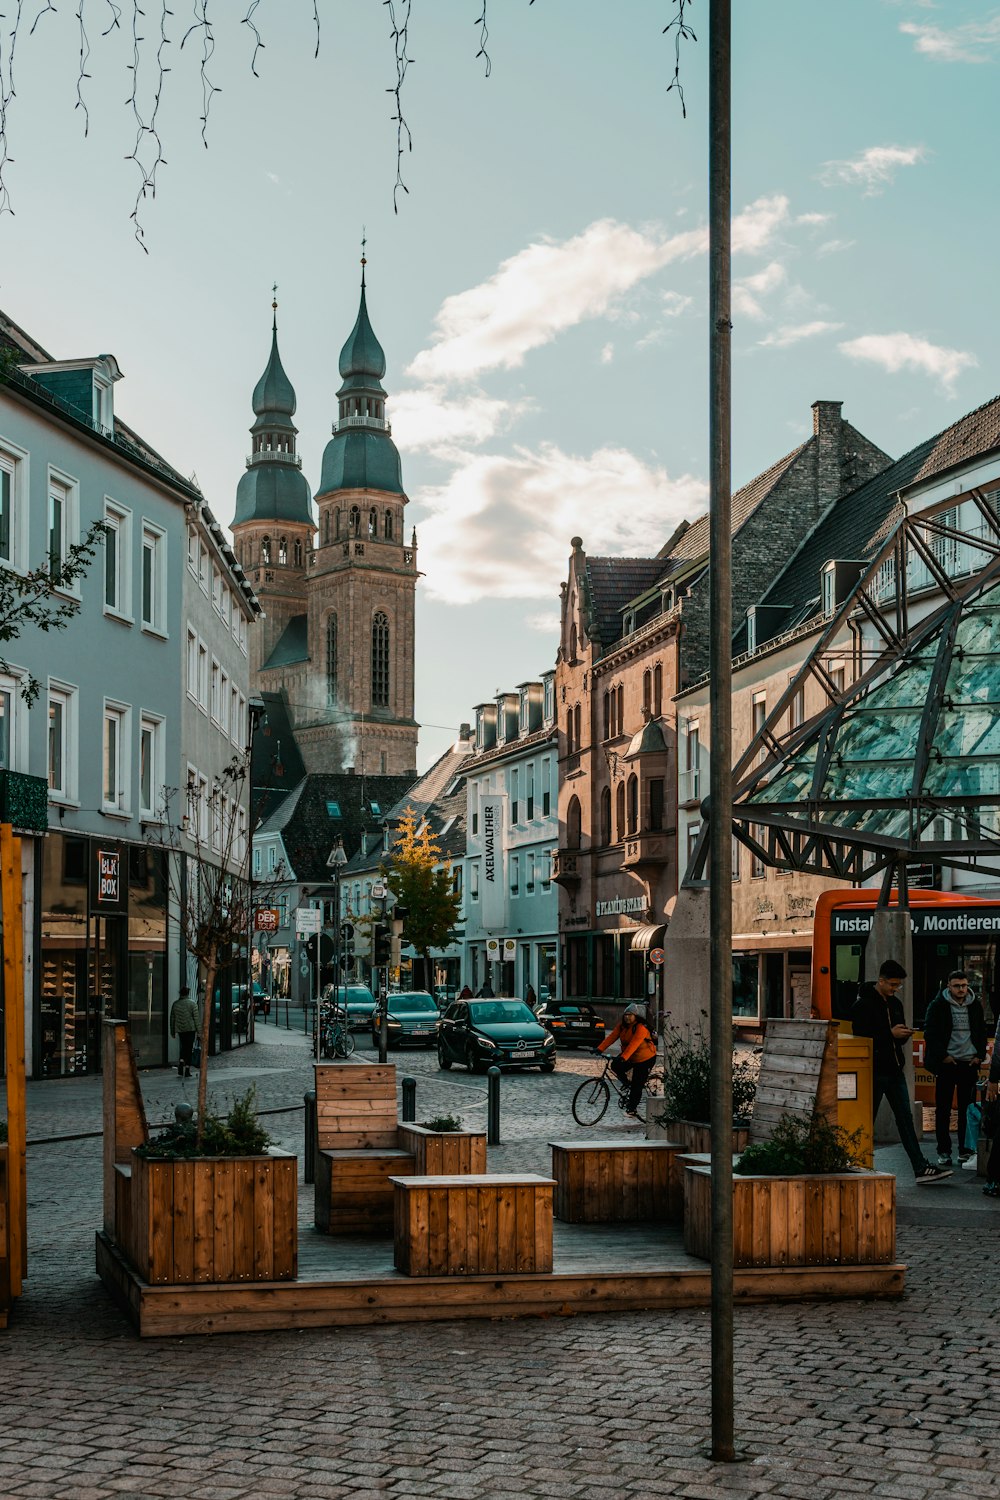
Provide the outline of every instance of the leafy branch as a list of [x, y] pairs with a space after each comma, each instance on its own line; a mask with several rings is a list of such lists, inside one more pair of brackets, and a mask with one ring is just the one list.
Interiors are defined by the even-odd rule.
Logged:
[[[28, 627], [47, 633], [54, 630], [64, 630], [80, 611], [81, 601], [72, 592], [88, 571], [98, 548], [105, 542], [106, 529], [103, 521], [96, 521], [89, 529], [83, 540], [68, 547], [63, 556], [53, 556], [41, 565], [27, 572], [20, 572], [10, 567], [0, 567], [0, 643], [17, 640]], [[30, 674], [20, 676], [20, 695], [29, 706], [35, 702], [41, 689], [41, 682]], [[4, 656], [0, 653], [0, 669], [12, 676], [12, 670]]]

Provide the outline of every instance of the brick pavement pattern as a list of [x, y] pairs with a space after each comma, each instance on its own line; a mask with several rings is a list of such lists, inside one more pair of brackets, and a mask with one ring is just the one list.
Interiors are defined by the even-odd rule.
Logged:
[[[100, 1219], [100, 1140], [34, 1146], [29, 1150], [30, 1283], [0, 1343], [0, 1497], [106, 1500], [113, 1496], [238, 1500], [248, 1497], [439, 1497], [443, 1500], [503, 1500], [761, 1496], [814, 1500], [858, 1494], [916, 1500], [932, 1495], [982, 1496], [992, 1491], [993, 1395], [999, 1359], [991, 1343], [998, 1302], [993, 1272], [995, 1228], [974, 1179], [934, 1189], [933, 1225], [903, 1224], [899, 1250], [911, 1269], [902, 1303], [818, 1303], [736, 1310], [737, 1425], [747, 1461], [730, 1467], [709, 1462], [708, 1311], [379, 1327], [139, 1342], [109, 1300], [93, 1273], [94, 1231]], [[531, 1074], [504, 1080], [504, 1143], [490, 1165], [544, 1160], [545, 1140], [570, 1134], [568, 1098], [587, 1060], [569, 1059], [548, 1079]], [[256, 1080], [263, 1109], [298, 1103], [311, 1078], [305, 1048], [268, 1040], [218, 1061], [212, 1088], [218, 1102]], [[29, 1139], [93, 1129], [100, 1096], [96, 1080], [30, 1086]], [[398, 1070], [420, 1077], [418, 1116], [459, 1099], [471, 1123], [485, 1103], [484, 1080], [437, 1074], [427, 1058], [406, 1058]], [[143, 1080], [152, 1118], [167, 1118], [183, 1086], [162, 1072]], [[281, 1144], [300, 1146], [301, 1114], [267, 1119]]]

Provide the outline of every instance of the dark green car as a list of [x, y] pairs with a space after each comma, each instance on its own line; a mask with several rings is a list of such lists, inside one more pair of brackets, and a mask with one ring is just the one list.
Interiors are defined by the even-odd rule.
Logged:
[[475, 999], [454, 1002], [442, 1017], [438, 1031], [438, 1058], [440, 1067], [446, 1069], [458, 1062], [474, 1072], [489, 1067], [537, 1067], [548, 1073], [555, 1068], [555, 1041], [540, 1024], [524, 1002], [512, 999]]
[[[388, 998], [387, 1033], [387, 1045], [392, 1048], [408, 1043], [432, 1049], [436, 1042], [440, 1013], [437, 1004], [429, 992], [412, 991], [391, 994]], [[372, 1044], [377, 1047], [379, 1043], [380, 1027], [380, 1012], [377, 1006], [371, 1017]]]

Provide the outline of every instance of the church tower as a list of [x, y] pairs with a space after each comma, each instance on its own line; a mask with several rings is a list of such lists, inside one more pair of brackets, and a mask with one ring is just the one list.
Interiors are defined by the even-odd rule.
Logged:
[[301, 459], [296, 452], [295, 392], [282, 366], [278, 350], [275, 301], [272, 305], [272, 346], [267, 366], [253, 392], [252, 451], [237, 489], [236, 510], [232, 527], [235, 551], [263, 607], [264, 614], [250, 634], [250, 679], [254, 693], [277, 684], [262, 680], [261, 673], [281, 646], [285, 657], [295, 637], [301, 637], [301, 658], [305, 653], [307, 600], [306, 585], [314, 533], [309, 485], [301, 471]]
[[[296, 725], [296, 735], [308, 768], [333, 770], [349, 766], [366, 775], [403, 775], [415, 771], [418, 727], [414, 717], [414, 607], [416, 578], [416, 535], [405, 541], [405, 496], [399, 456], [386, 415], [385, 355], [368, 318], [363, 257], [360, 305], [355, 324], [339, 356], [338, 413], [323, 458], [321, 479], [316, 498], [319, 520], [317, 548], [308, 579], [308, 650], [314, 679], [321, 678], [325, 711], [311, 724]], [[340, 740], [340, 765], [331, 763], [335, 738]]]

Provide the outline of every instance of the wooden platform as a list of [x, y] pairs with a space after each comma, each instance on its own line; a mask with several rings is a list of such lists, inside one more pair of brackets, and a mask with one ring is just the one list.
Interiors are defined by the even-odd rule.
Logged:
[[[709, 1267], [684, 1253], [680, 1232], [671, 1225], [554, 1225], [554, 1271], [550, 1274], [406, 1277], [393, 1269], [393, 1241], [346, 1237], [333, 1239], [316, 1232], [311, 1223], [311, 1206], [306, 1199], [299, 1230], [299, 1276], [294, 1282], [178, 1287], [151, 1286], [137, 1278], [103, 1231], [97, 1234], [97, 1272], [142, 1337], [463, 1319], [613, 1313], [704, 1306], [710, 1301]], [[900, 1297], [904, 1290], [904, 1266], [898, 1264], [875, 1267], [748, 1269], [735, 1273], [735, 1295], [738, 1302]]]

